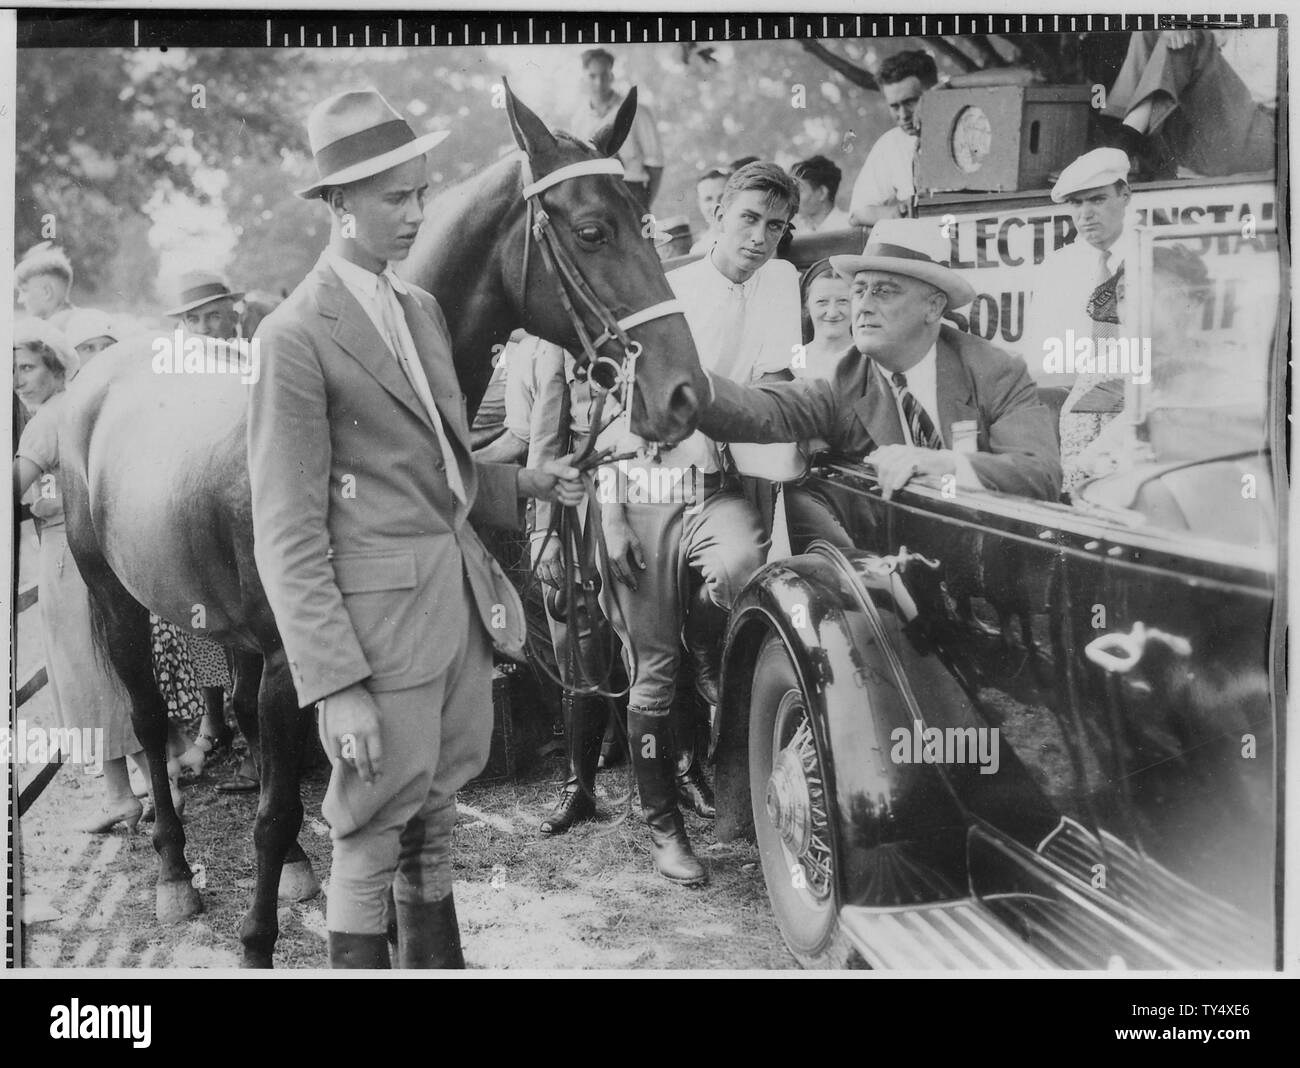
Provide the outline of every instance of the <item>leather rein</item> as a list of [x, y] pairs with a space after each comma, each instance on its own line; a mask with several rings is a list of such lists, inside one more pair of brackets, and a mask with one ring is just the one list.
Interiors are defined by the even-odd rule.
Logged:
[[[582, 473], [587, 499], [587, 520], [584, 524], [581, 506], [554, 507], [545, 539], [538, 548], [538, 556], [554, 537], [559, 539], [564, 580], [560, 593], [568, 597], [579, 595], [589, 623], [600, 618], [601, 571], [611, 575], [593, 474], [598, 466], [632, 458], [637, 452], [614, 454], [612, 448], [596, 449], [606, 398], [617, 391], [630, 428], [638, 360], [644, 349], [628, 332], [643, 324], [672, 315], [686, 314], [677, 299], [663, 301], [618, 319], [597, 295], [554, 233], [540, 194], [561, 183], [582, 176], [604, 174], [622, 177], [625, 170], [616, 158], [589, 159], [567, 164], [534, 181], [530, 159], [521, 152], [522, 195], [526, 203], [525, 243], [519, 307], [525, 308], [532, 246], [535, 242], [548, 274], [554, 279], [563, 306], [583, 351], [575, 356], [577, 378], [587, 380], [594, 396], [589, 432], [570, 462]], [[567, 610], [571, 636], [561, 678], [553, 674], [528, 633], [528, 653], [535, 666], [565, 690], [566, 706], [576, 696], [618, 698], [630, 688], [612, 689], [612, 652], [603, 671], [587, 672], [580, 648], [582, 627], [576, 616], [580, 606], [569, 602]], [[563, 440], [569, 438], [569, 389], [566, 381], [559, 430]], [[601, 332], [593, 338], [578, 307], [598, 321]], [[621, 359], [601, 355], [599, 350], [615, 342], [622, 350]], [[635, 653], [627, 648], [629, 681], [636, 677]], [[527, 585], [538, 582], [536, 562], [529, 570]], [[622, 613], [616, 598], [609, 598], [614, 611]], [[657, 444], [648, 447], [657, 455]]]

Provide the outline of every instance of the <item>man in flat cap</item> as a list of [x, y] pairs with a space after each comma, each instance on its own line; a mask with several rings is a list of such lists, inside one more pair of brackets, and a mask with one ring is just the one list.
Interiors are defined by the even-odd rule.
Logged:
[[334, 767], [322, 810], [331, 827], [333, 854], [326, 914], [331, 968], [389, 967], [387, 902], [395, 901], [399, 965], [408, 968], [464, 967], [452, 893], [451, 847], [456, 791], [486, 765], [492, 728], [491, 646], [519, 656], [526, 629], [518, 595], [473, 531], [469, 516], [514, 527], [520, 493], [574, 505], [583, 498], [578, 472], [557, 461], [540, 470], [472, 462], [465, 407], [453, 367], [450, 333], [436, 298], [394, 274], [391, 263], [406, 258], [421, 224], [428, 183], [425, 153], [447, 137], [447, 130], [418, 135], [376, 90], [335, 94], [315, 107], [306, 124], [319, 178], [298, 195], [323, 201], [331, 216], [331, 241], [313, 270], [257, 330], [267, 359], [249, 402], [248, 446], [256, 559], [301, 706], [317, 705], [320, 737]]
[[1024, 354], [1040, 385], [1064, 385], [1071, 389], [1060, 411], [1061, 448], [1065, 491], [1073, 490], [1087, 475], [1074, 461], [1123, 406], [1124, 380], [1108, 371], [1061, 372], [1052, 356], [1066, 348], [1068, 330], [1074, 338], [1111, 339], [1129, 334], [1121, 321], [1126, 280], [1134, 277], [1138, 262], [1138, 231], [1128, 217], [1131, 195], [1128, 183], [1130, 159], [1116, 148], [1098, 148], [1082, 155], [1063, 170], [1050, 195], [1055, 203], [1068, 205], [1077, 233], [1074, 241], [1049, 254], [1033, 274], [1034, 293], [1027, 319]]
[[743, 387], [711, 373], [714, 396], [699, 428], [715, 440], [769, 442], [824, 438], [835, 451], [865, 457], [876, 466], [883, 495], [889, 497], [914, 477], [953, 477], [958, 490], [984, 488], [1045, 500], [1058, 498], [1061, 473], [1050, 413], [1039, 401], [1023, 360], [941, 322], [945, 311], [971, 302], [975, 291], [961, 275], [947, 267], [950, 245], [934, 219], [897, 219], [877, 223], [861, 256], [832, 256], [830, 265], [851, 286], [854, 346], [842, 357], [832, 381], [817, 379]]

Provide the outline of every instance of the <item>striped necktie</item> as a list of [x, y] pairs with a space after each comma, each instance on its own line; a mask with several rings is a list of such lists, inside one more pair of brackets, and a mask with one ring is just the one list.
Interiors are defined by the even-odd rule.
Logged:
[[912, 442], [915, 446], [933, 449], [944, 449], [943, 442], [936, 429], [930, 416], [908, 388], [906, 376], [903, 372], [893, 372], [892, 381], [898, 392], [899, 401], [909, 429]]

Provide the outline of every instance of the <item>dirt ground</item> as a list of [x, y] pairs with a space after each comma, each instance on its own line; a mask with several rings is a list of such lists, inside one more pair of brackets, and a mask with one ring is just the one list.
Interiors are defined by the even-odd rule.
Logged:
[[[708, 822], [688, 815], [688, 830], [710, 873], [710, 885], [701, 889], [677, 888], [656, 875], [649, 860], [647, 831], [640, 819], [615, 819], [627, 783], [624, 767], [600, 773], [598, 789], [606, 818], [555, 839], [543, 838], [536, 829], [563, 771], [559, 752], [544, 757], [518, 782], [472, 784], [461, 793], [455, 840], [457, 904], [468, 965], [479, 969], [701, 969], [758, 970], [795, 968], [773, 923], [756, 851], [752, 843], [718, 844]], [[29, 921], [24, 928], [24, 965], [53, 968], [235, 968], [240, 962], [238, 931], [253, 883], [256, 859], [250, 838], [255, 795], [220, 795], [213, 787], [234, 770], [236, 758], [228, 758], [185, 789], [187, 853], [204, 901], [204, 913], [175, 927], [159, 928], [153, 916], [155, 856], [148, 833], [95, 836], [69, 830], [70, 822], [96, 812], [102, 784], [71, 765], [64, 767], [22, 822], [23, 881]], [[280, 907], [281, 934], [274, 962], [279, 969], [327, 967], [323, 897]], [[319, 810], [327, 773], [317, 769], [303, 783], [306, 820], [299, 838], [322, 882], [328, 878], [330, 844]]]

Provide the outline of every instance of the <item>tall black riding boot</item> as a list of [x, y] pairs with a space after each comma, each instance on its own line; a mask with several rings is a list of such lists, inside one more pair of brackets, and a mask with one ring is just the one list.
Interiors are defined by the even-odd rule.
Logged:
[[566, 694], [564, 701], [569, 713], [566, 724], [566, 747], [568, 755], [569, 771], [559, 799], [552, 811], [541, 823], [540, 832], [550, 835], [565, 833], [574, 823], [592, 818], [596, 811], [594, 796], [595, 778], [608, 709], [605, 699], [597, 697], [575, 697]]
[[653, 859], [660, 874], [672, 881], [687, 885], [698, 885], [707, 881], [705, 870], [692, 851], [677, 804], [676, 759], [668, 715], [651, 716], [629, 706], [628, 723], [631, 748], [643, 813], [651, 833]]
[[683, 627], [684, 643], [694, 662], [696, 675], [695, 686], [703, 700], [712, 707], [716, 707], [719, 700], [722, 647], [729, 616], [727, 612], [716, 604], [709, 595], [707, 585], [701, 585], [689, 600]]
[[465, 964], [461, 944], [453, 896], [449, 894], [436, 902], [397, 903], [398, 931], [398, 967], [402, 969], [465, 969]]
[[699, 728], [696, 692], [687, 679], [684, 683], [680, 677], [670, 715], [673, 738], [676, 748], [676, 777], [678, 796], [682, 806], [690, 809], [703, 818], [712, 820], [716, 815], [715, 798], [704, 772], [701, 761], [697, 759]]
[[330, 969], [391, 969], [388, 940], [385, 934], [357, 934], [329, 931], [327, 936]]

